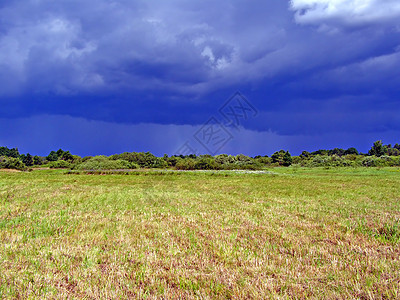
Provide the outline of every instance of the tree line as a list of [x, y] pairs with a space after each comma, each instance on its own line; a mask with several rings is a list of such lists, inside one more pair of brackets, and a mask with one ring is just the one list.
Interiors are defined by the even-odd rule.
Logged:
[[36, 167], [65, 168], [80, 170], [107, 170], [149, 168], [171, 168], [179, 170], [205, 170], [234, 169], [259, 170], [268, 167], [282, 166], [287, 167], [292, 165], [304, 167], [359, 167], [400, 166], [400, 144], [384, 145], [380, 140], [373, 143], [368, 153], [361, 153], [354, 147], [346, 149], [336, 148], [328, 150], [322, 149], [313, 152], [303, 151], [299, 156], [292, 156], [289, 151], [281, 150], [277, 151], [269, 157], [268, 155], [251, 157], [242, 154], [236, 155], [221, 154], [213, 156], [209, 155], [178, 155], [158, 157], [149, 152], [128, 152], [107, 156], [91, 156], [81, 157], [64, 150], [51, 151], [47, 156], [41, 156], [28, 154], [20, 154], [17, 148], [0, 147], [0, 168], [23, 170]]

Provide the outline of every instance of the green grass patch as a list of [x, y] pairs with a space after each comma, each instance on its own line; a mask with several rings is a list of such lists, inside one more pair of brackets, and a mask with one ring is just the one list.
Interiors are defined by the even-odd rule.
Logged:
[[395, 168], [320, 168], [310, 169], [290, 167], [258, 171], [210, 171], [134, 170], [101, 171], [35, 170], [31, 172], [0, 172], [0, 298], [47, 299], [60, 298], [83, 299], [157, 298], [174, 299], [324, 298], [331, 299], [358, 298], [398, 298], [400, 275], [400, 224], [400, 171]]

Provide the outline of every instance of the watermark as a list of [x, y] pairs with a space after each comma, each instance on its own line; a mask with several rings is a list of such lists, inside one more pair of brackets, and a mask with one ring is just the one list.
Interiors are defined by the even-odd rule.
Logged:
[[237, 128], [240, 126], [242, 120], [247, 120], [252, 117], [257, 117], [258, 112], [255, 108], [241, 93], [237, 92], [230, 98], [229, 98], [219, 110], [220, 114], [228, 121], [228, 126], [231, 125]]
[[177, 155], [181, 155], [186, 156], [191, 154], [195, 154], [197, 155], [199, 154], [198, 150], [192, 147], [191, 146], [189, 141], [186, 141], [176, 152]]
[[211, 117], [193, 136], [209, 153], [213, 155], [222, 149], [229, 141], [233, 139], [233, 136], [230, 131], [228, 131], [224, 125], [218, 121], [215, 117]]
[[[198, 155], [204, 151], [213, 156], [220, 152], [230, 141], [234, 139], [234, 134], [232, 129], [239, 131], [243, 121], [246, 121], [257, 116], [258, 112], [256, 108], [239, 92], [237, 92], [227, 100], [218, 110], [220, 118], [212, 116], [195, 132], [192, 139], [187, 141], [176, 151], [176, 155], [181, 155], [186, 156], [192, 154]], [[193, 144], [198, 145], [203, 151], [199, 151]]]

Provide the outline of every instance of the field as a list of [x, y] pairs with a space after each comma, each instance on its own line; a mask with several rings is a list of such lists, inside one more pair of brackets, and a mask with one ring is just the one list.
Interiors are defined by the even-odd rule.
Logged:
[[12, 172], [0, 171], [0, 298], [39, 299], [69, 298], [74, 299], [161, 299], [290, 298], [359, 299], [400, 299], [400, 170], [396, 168], [373, 168], [311, 169], [277, 168], [265, 173], [246, 173], [227, 171], [211, 172], [136, 171], [128, 175], [101, 175], [67, 174], [65, 170], [37, 170], [30, 172]]

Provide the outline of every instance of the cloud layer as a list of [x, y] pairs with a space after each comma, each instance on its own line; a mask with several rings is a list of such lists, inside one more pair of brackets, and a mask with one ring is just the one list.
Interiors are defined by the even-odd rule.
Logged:
[[186, 126], [199, 126], [216, 113], [225, 100], [236, 91], [241, 91], [260, 112], [259, 117], [242, 125], [252, 132], [270, 132], [288, 136], [359, 133], [360, 138], [372, 132], [397, 131], [400, 127], [400, 120], [394, 112], [399, 111], [400, 77], [398, 70], [400, 66], [400, 5], [398, 1], [348, 0], [294, 0], [290, 1], [256, 0], [250, 5], [246, 0], [196, 1], [172, 0], [167, 2], [138, 0], [134, 1], [79, 0], [28, 0], [26, 1], [3, 1], [0, 6], [0, 119], [33, 118], [40, 115], [65, 116], [110, 124], [153, 124]]
[[[287, 3], [283, 1], [279, 4], [274, 1], [255, 1], [252, 6], [247, 6], [244, 1], [195, 1], [191, 2], [176, 0], [161, 4], [157, 1], [37, 1], [29, 0], [25, 2], [6, 2], [0, 10], [0, 78], [3, 84], [0, 97], [17, 97], [27, 95], [75, 96], [87, 93], [114, 93], [120, 91], [160, 91], [168, 97], [195, 98], [220, 89], [254, 82], [298, 75], [313, 69], [346, 64], [351, 60], [370, 59], [373, 54], [381, 54], [400, 44], [397, 38], [374, 53], [370, 53], [373, 46], [391, 33], [375, 31], [371, 36], [359, 32], [329, 36], [296, 27]], [[390, 24], [400, 13], [400, 5], [394, 1], [381, 2], [362, 0], [293, 0], [289, 6], [295, 11], [295, 20], [301, 24], [317, 24], [322, 26], [334, 19], [346, 23], [373, 20], [381, 25]]]
[[383, 1], [379, 0], [291, 0], [291, 8], [296, 11], [296, 21], [302, 24], [324, 24], [349, 26], [353, 26], [373, 24], [386, 24], [384, 23], [400, 24], [400, 3], [396, 0], [387, 0]]

